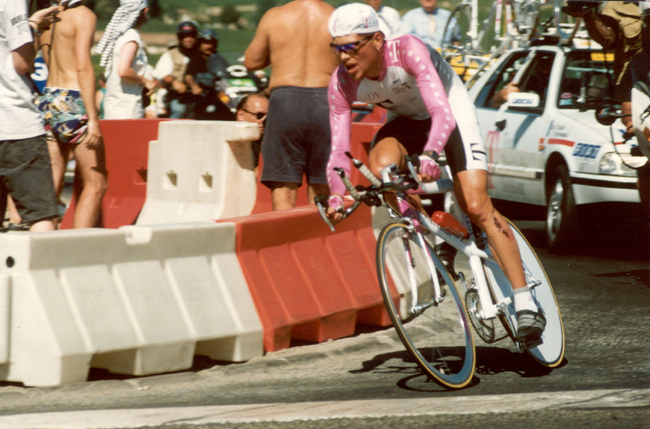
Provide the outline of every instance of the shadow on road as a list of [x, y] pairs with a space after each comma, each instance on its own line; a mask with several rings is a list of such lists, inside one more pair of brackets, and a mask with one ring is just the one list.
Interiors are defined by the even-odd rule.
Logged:
[[[520, 353], [499, 347], [479, 346], [476, 350], [476, 375], [493, 375], [504, 373], [515, 373], [524, 378], [533, 378], [547, 376], [555, 369], [546, 367], [540, 364], [526, 353]], [[408, 390], [428, 392], [437, 391], [445, 391], [446, 389], [428, 378], [405, 350], [377, 355], [371, 359], [363, 362], [361, 369], [348, 371], [353, 374], [368, 373], [400, 373], [408, 375], [397, 383], [398, 387]], [[480, 379], [475, 376], [467, 388], [475, 386], [480, 383]], [[565, 358], [557, 368], [561, 368], [568, 363]]]

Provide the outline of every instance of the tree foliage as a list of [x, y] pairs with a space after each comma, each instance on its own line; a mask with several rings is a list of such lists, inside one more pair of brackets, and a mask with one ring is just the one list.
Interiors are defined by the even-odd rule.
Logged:
[[234, 5], [230, 4], [223, 7], [223, 10], [220, 16], [220, 22], [225, 25], [232, 24], [237, 24], [241, 17], [241, 13], [236, 9]]

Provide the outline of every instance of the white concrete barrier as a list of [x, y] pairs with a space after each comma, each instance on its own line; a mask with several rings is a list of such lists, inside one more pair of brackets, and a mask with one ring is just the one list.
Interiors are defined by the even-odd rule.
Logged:
[[0, 380], [18, 381], [28, 385], [53, 385], [86, 380], [90, 366], [104, 368], [116, 373], [147, 375], [191, 368], [194, 353], [225, 361], [243, 361], [263, 354], [263, 330], [235, 253], [235, 225], [230, 223], [196, 222], [183, 224], [124, 227], [118, 230], [72, 230], [47, 233], [8, 233], [0, 235]]
[[259, 131], [256, 124], [241, 122], [211, 121], [166, 121], [159, 124], [158, 141], [150, 141], [148, 165], [147, 192], [144, 206], [136, 222], [137, 225], [213, 220], [248, 215], [254, 207], [257, 194], [253, 155], [250, 142], [259, 138]]

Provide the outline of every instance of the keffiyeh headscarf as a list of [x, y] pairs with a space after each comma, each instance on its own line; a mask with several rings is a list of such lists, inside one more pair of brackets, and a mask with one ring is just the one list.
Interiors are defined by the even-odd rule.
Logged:
[[83, 0], [61, 0], [60, 3], [62, 6], [70, 8], [73, 7], [78, 4], [82, 3]]
[[100, 41], [95, 50], [96, 53], [101, 54], [100, 66], [110, 68], [116, 39], [123, 34], [133, 26], [139, 16], [141, 11], [148, 6], [147, 0], [120, 0], [120, 6], [113, 15]]

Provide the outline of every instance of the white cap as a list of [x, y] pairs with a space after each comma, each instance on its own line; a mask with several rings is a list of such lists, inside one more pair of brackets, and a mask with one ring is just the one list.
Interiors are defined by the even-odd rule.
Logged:
[[341, 37], [353, 34], [364, 34], [380, 32], [378, 17], [374, 9], [370, 6], [366, 4], [356, 3], [352, 3], [337, 8], [330, 17], [328, 24], [329, 31], [332, 37]]

